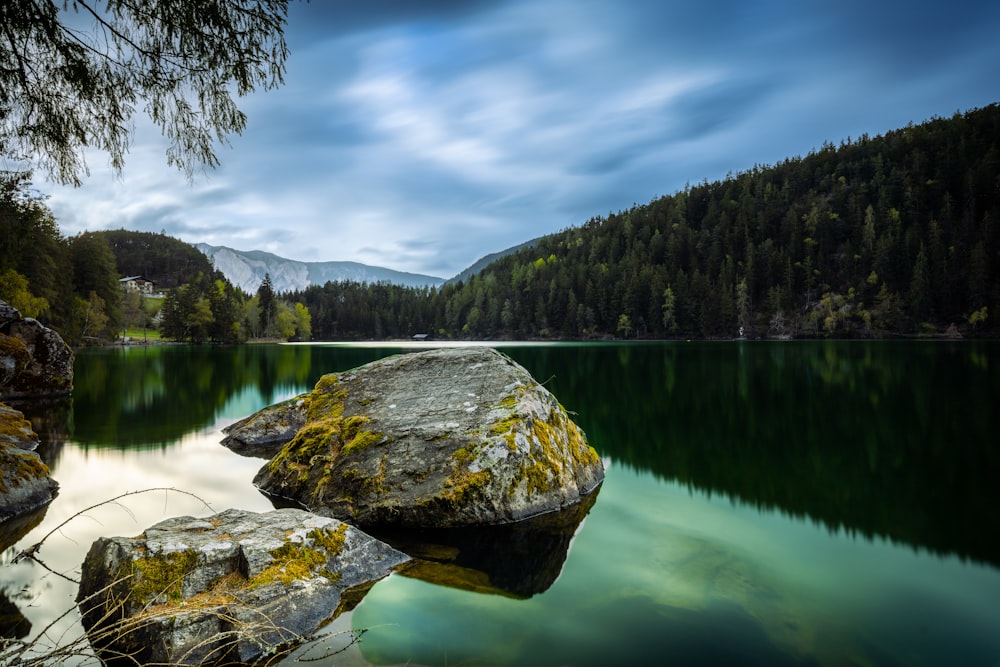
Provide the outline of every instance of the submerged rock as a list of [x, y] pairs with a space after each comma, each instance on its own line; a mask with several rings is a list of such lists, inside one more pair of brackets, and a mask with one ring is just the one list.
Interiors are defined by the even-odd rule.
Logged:
[[572, 541], [596, 499], [596, 489], [579, 503], [562, 510], [503, 525], [432, 529], [424, 528], [400, 528], [375, 531], [373, 535], [413, 557], [413, 563], [402, 572], [402, 576], [423, 580], [434, 584], [486, 594], [525, 599], [548, 590], [561, 574]]
[[[376, 361], [346, 373], [322, 376], [312, 393], [303, 398], [306, 422], [254, 480], [263, 492], [362, 526], [395, 525], [437, 527], [504, 524], [573, 505], [596, 488], [604, 476], [603, 463], [559, 402], [520, 365], [491, 348], [456, 348], [400, 355]], [[246, 440], [246, 429], [232, 429], [229, 436]]]
[[129, 656], [130, 664], [236, 664], [256, 661], [292, 648], [347, 607], [358, 602], [362, 591], [410, 558], [341, 521], [291, 508], [261, 514], [234, 509], [206, 518], [179, 517], [160, 522], [134, 538], [119, 537], [101, 538], [93, 543], [84, 562], [78, 602], [90, 642], [105, 656]]
[[54, 497], [59, 485], [51, 478], [49, 469], [32, 450], [38, 445], [38, 440], [30, 424], [20, 412], [0, 403], [0, 522], [34, 511], [48, 504]]

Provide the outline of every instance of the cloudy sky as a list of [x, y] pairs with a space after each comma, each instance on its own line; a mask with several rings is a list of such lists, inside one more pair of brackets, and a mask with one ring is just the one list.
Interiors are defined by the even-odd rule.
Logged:
[[163, 232], [187, 241], [261, 250], [303, 261], [347, 260], [449, 278], [484, 255], [566, 227], [759, 164], [765, 165], [864, 133], [874, 134], [1000, 101], [1000, 3], [994, 1], [748, 0], [368, 0], [361, 2], [314, 0], [292, 3], [286, 33], [291, 50], [285, 86], [241, 100], [249, 127], [218, 152], [223, 166], [190, 182], [165, 164], [165, 142], [142, 122], [121, 179], [112, 175], [102, 154], [89, 155], [91, 175], [77, 190], [38, 180], [65, 234], [108, 228]]

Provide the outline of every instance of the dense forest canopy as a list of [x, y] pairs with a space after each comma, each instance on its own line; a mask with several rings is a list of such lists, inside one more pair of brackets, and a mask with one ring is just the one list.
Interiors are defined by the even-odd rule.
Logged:
[[995, 335], [1000, 328], [1000, 106], [995, 105], [871, 137], [824, 145], [812, 154], [688, 187], [679, 192], [542, 238], [533, 246], [498, 260], [464, 282], [433, 291], [354, 283], [328, 283], [289, 296], [309, 306], [314, 336], [322, 339], [404, 337], [420, 332], [450, 337], [734, 337], [741, 331], [752, 337], [817, 336], [856, 337], [943, 333]]
[[[163, 234], [119, 230], [87, 232], [65, 239], [42, 198], [31, 189], [27, 173], [0, 174], [0, 297], [21, 311], [22, 315], [34, 317], [57, 330], [72, 345], [113, 340], [128, 329], [158, 328], [165, 337], [184, 341], [238, 343], [253, 337], [287, 338], [296, 335], [309, 337], [308, 315], [303, 306], [274, 299], [268, 314], [274, 316], [261, 324], [257, 296], [246, 295], [215, 270], [208, 258], [191, 245]], [[157, 296], [146, 296], [123, 288], [121, 278], [139, 276], [155, 284]]]

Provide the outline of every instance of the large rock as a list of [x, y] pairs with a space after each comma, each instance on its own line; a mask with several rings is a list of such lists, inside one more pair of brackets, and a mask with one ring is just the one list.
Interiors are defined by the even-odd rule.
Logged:
[[51, 478], [49, 469], [32, 450], [37, 446], [38, 440], [29, 423], [20, 412], [0, 403], [0, 522], [34, 511], [48, 504], [56, 494], [59, 485]]
[[360, 601], [359, 593], [410, 558], [343, 522], [295, 509], [283, 509], [261, 514], [232, 509], [204, 519], [181, 517], [160, 522], [136, 538], [114, 537], [95, 540], [84, 562], [78, 601], [90, 641], [104, 656], [131, 655], [129, 664], [227, 664], [251, 662], [279, 654], [302, 641], [343, 609]]
[[[401, 355], [383, 359], [342, 374], [323, 376], [303, 402], [307, 422], [254, 479], [263, 492], [362, 526], [396, 525], [434, 527], [502, 524], [571, 506], [595, 489], [605, 475], [602, 461], [556, 399], [523, 368], [495, 350], [484, 348], [456, 348]], [[246, 434], [235, 428], [229, 436], [241, 440]]]
[[58, 333], [32, 318], [22, 318], [17, 310], [4, 302], [0, 302], [0, 399], [34, 398], [45, 396], [56, 396], [70, 394], [73, 386], [73, 352]]

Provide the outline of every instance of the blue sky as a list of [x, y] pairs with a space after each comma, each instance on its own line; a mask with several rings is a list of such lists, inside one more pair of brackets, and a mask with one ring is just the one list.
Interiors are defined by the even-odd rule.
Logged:
[[121, 228], [168, 233], [186, 241], [260, 250], [303, 261], [348, 260], [441, 277], [452, 276], [485, 254], [674, 192], [685, 186], [809, 152], [824, 143], [888, 130], [1000, 101], [1000, 3], [967, 1], [792, 0], [767, 2], [639, 0], [367, 0], [363, 2], [292, 2], [286, 34], [291, 49], [285, 86], [240, 101], [249, 118], [246, 131], [218, 150], [222, 166], [189, 182], [165, 162], [166, 144], [142, 118], [121, 179], [110, 172], [104, 154], [88, 155], [91, 174], [79, 189], [37, 180], [66, 235], [89, 229]]

